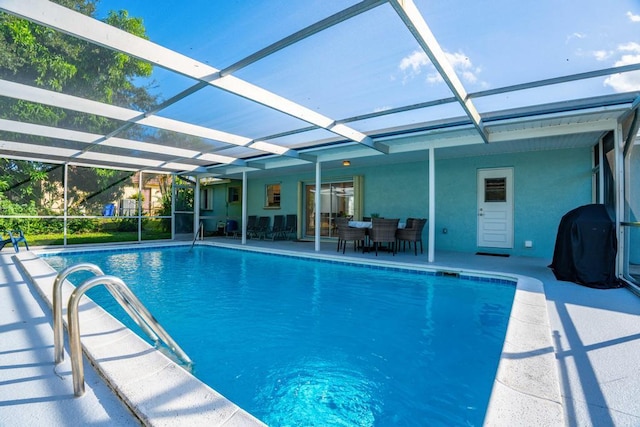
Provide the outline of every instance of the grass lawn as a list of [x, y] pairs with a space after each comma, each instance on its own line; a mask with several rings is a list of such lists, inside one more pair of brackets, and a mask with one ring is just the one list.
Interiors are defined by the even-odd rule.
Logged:
[[[137, 231], [133, 232], [120, 232], [115, 231], [111, 232], [97, 232], [67, 235], [67, 245], [80, 244], [105, 243], [110, 243], [134, 241], [138, 241], [138, 235]], [[40, 246], [63, 245], [64, 242], [62, 233], [51, 233], [53, 234], [26, 235], [29, 245], [36, 246]], [[148, 240], [171, 239], [171, 232], [149, 231], [144, 231], [142, 234], [142, 240]]]

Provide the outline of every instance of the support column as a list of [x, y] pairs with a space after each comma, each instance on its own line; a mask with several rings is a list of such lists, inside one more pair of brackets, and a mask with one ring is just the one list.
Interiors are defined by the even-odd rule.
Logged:
[[315, 213], [315, 251], [318, 252], [320, 251], [320, 243], [321, 221], [321, 211], [320, 213], [321, 205], [321, 164], [319, 160], [316, 164], [315, 199], [314, 201]]
[[429, 207], [428, 230], [428, 262], [434, 262], [435, 254], [435, 150], [432, 146], [429, 150], [429, 176], [428, 180], [429, 184]]
[[137, 199], [138, 215], [137, 221], [138, 227], [138, 242], [142, 242], [142, 205], [143, 199], [142, 201], [143, 178], [143, 172], [139, 171], [138, 182], [139, 180], [138, 187], [138, 195]]
[[171, 187], [171, 196], [172, 194], [171, 201], [171, 240], [175, 239], [175, 235], [176, 225], [175, 227], [176, 219], [175, 212], [177, 193], [177, 188], [176, 184], [177, 176], [176, 174], [172, 174]]
[[67, 219], [68, 213], [68, 164], [65, 162], [63, 170], [63, 181], [64, 179], [63, 192], [64, 203], [63, 210], [63, 246], [66, 247], [67, 245], [68, 221], [68, 217]]
[[[197, 175], [195, 175], [194, 203], [194, 234], [199, 233], [200, 219], [200, 177]], [[201, 234], [200, 238], [201, 240], [203, 236]]]
[[242, 239], [241, 244], [246, 246], [247, 236], [247, 175], [245, 170], [242, 173], [242, 214]]

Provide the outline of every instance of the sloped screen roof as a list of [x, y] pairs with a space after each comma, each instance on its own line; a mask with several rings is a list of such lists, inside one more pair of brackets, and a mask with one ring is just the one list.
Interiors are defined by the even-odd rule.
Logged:
[[[636, 105], [640, 87], [640, 8], [635, 2], [559, 2], [548, 0], [533, 3], [440, 1], [306, 1], [222, 2], [194, 1], [179, 5], [174, 2], [102, 0], [91, 17], [48, 1], [0, 0], [0, 9], [10, 16], [20, 17], [94, 46], [137, 58], [151, 70], [150, 76], [130, 79], [135, 87], [144, 87], [156, 99], [143, 107], [116, 99], [110, 102], [80, 91], [72, 84], [56, 88], [18, 73], [2, 72], [0, 97], [56, 107], [77, 117], [73, 128], [51, 125], [47, 119], [0, 119], [0, 155], [41, 158], [85, 164], [170, 172], [206, 172], [222, 175], [274, 165], [283, 166], [335, 160], [346, 154], [362, 156], [474, 144], [491, 144], [510, 139], [537, 137], [530, 129], [564, 123], [559, 133], [593, 132], [593, 138]], [[127, 18], [140, 17], [148, 40], [103, 23], [109, 11], [128, 10]], [[96, 71], [95, 80], [108, 78]]]

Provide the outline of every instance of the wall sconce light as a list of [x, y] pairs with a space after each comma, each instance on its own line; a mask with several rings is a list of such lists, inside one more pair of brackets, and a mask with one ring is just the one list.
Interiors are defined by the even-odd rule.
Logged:
[[342, 166], [350, 166], [351, 164], [349, 160], [343, 160], [342, 164], [344, 165]]

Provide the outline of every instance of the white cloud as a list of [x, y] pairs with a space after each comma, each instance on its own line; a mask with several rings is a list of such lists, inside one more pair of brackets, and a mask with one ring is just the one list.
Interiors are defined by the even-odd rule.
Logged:
[[383, 107], [378, 107], [374, 108], [373, 112], [376, 113], [386, 111], [391, 109], [391, 106], [381, 106]]
[[[624, 92], [640, 90], [640, 71], [632, 71], [634, 72], [623, 73], [610, 76], [605, 79], [604, 84], [613, 88], [617, 92]], [[617, 53], [621, 54], [620, 59], [615, 62], [613, 66], [621, 66], [640, 63], [640, 44], [636, 42], [631, 42], [618, 46]]]
[[576, 32], [567, 37], [566, 42], [567, 43], [569, 43], [572, 39], [576, 38], [577, 39], [581, 39], [586, 38], [586, 35], [584, 33], [580, 33]]
[[425, 53], [421, 51], [416, 51], [401, 60], [399, 67], [402, 71], [411, 76], [415, 76], [420, 74], [423, 67], [430, 65], [430, 61]]
[[640, 22], [640, 15], [633, 14], [631, 11], [628, 11], [626, 15], [631, 20], [629, 21], [636, 22]]
[[[399, 65], [399, 69], [404, 73], [404, 81], [412, 79], [426, 71], [426, 81], [432, 84], [443, 82], [442, 76], [436, 70], [427, 56], [423, 51], [415, 51], [402, 59]], [[478, 84], [484, 87], [486, 83], [479, 80], [478, 75], [481, 71], [481, 67], [474, 67], [468, 56], [461, 52], [453, 53], [445, 52], [446, 57], [463, 83], [472, 84]]]
[[629, 52], [640, 53], [640, 44], [636, 42], [629, 42], [618, 47], [618, 50], [625, 52]]
[[593, 52], [593, 55], [597, 61], [603, 61], [609, 58], [610, 58], [612, 53], [609, 51], [604, 50], [601, 50]]

